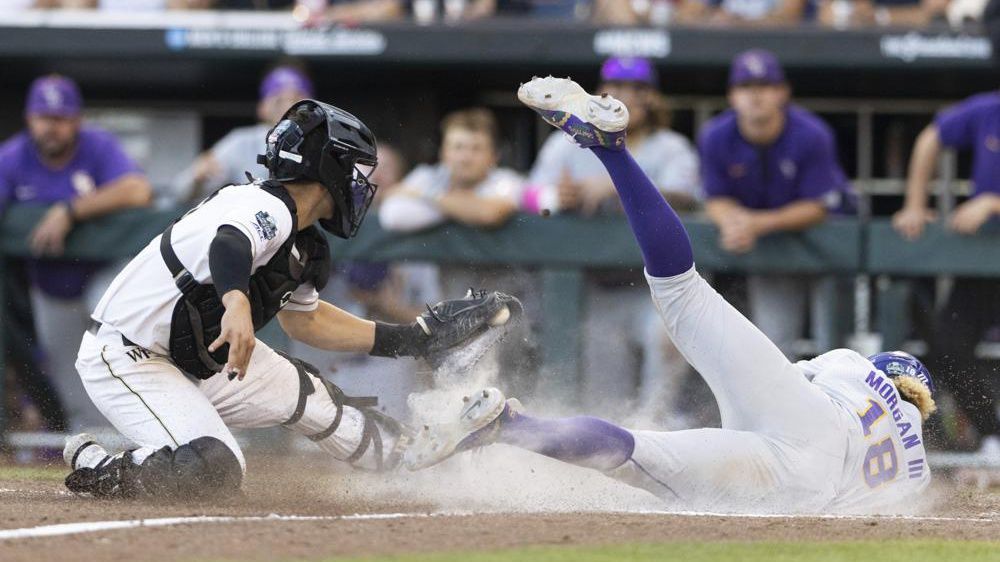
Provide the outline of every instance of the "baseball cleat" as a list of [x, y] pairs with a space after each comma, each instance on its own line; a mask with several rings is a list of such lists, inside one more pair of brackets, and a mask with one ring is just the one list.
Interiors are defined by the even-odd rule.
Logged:
[[543, 78], [536, 77], [520, 86], [517, 94], [520, 101], [535, 111], [548, 123], [564, 131], [579, 145], [584, 148], [598, 146], [613, 149], [622, 149], [625, 145], [625, 130], [629, 121], [628, 110], [624, 104], [607, 94], [599, 95], [591, 95], [575, 82], [568, 78], [555, 78], [550, 76]]
[[[63, 455], [64, 460], [72, 471], [78, 468], [77, 463], [82, 460], [81, 455], [89, 459], [97, 458], [102, 459], [108, 456], [107, 451], [97, 443], [94, 437], [87, 433], [81, 433], [67, 438], [64, 446]], [[89, 465], [85, 461], [81, 466]]]
[[494, 443], [498, 437], [500, 428], [505, 415], [521, 409], [520, 402], [516, 399], [507, 400], [502, 392], [495, 388], [488, 388], [472, 396], [463, 398], [463, 409], [457, 421], [431, 426], [424, 426], [404, 453], [403, 463], [410, 470], [417, 470], [430, 467], [443, 461], [455, 454]]

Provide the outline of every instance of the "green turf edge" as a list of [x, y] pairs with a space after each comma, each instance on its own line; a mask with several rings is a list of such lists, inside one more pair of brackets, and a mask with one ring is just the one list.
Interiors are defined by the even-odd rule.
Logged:
[[60, 481], [64, 480], [69, 471], [61, 462], [48, 466], [32, 466], [0, 465], [0, 481], [5, 480], [36, 481], [40, 480], [49, 481]]
[[481, 552], [461, 552], [430, 554], [415, 554], [380, 557], [312, 559], [307, 562], [502, 562], [520, 561], [543, 562], [701, 562], [705, 561], [776, 562], [830, 562], [875, 560], [879, 562], [959, 562], [1000, 561], [1000, 542], [923, 540], [915, 541], [886, 541], [826, 542], [721, 542], [699, 543], [689, 542], [654, 544], [631, 544], [593, 547], [579, 546], [549, 546]]

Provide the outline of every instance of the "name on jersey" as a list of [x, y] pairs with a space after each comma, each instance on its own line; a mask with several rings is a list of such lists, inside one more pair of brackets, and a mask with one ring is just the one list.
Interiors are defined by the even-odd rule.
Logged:
[[[904, 420], [902, 412], [899, 408], [900, 398], [894, 384], [876, 371], [871, 371], [867, 376], [865, 382], [880, 396], [885, 400], [900, 437], [905, 449], [909, 449], [921, 444], [920, 437], [913, 429], [912, 425]], [[866, 420], [864, 416], [869, 415], [883, 415], [884, 411], [880, 414], [876, 410], [870, 409], [862, 416], [862, 425], [867, 428], [871, 426], [873, 420]]]
[[277, 233], [277, 226], [275, 220], [265, 211], [258, 211], [255, 216], [255, 221], [253, 225], [262, 241], [268, 241], [274, 239]]

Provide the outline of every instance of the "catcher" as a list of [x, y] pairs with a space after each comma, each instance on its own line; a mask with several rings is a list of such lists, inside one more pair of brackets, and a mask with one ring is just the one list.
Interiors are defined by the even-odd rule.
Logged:
[[682, 223], [623, 146], [628, 112], [615, 98], [588, 95], [575, 81], [539, 77], [520, 87], [519, 98], [551, 124], [570, 134], [579, 145], [590, 148], [609, 171], [641, 250], [653, 300], [677, 348], [707, 382], [719, 403], [722, 427], [669, 432], [626, 429], [594, 417], [548, 419], [526, 415], [516, 399], [507, 400], [498, 389], [486, 389], [467, 404], [457, 422], [422, 430], [404, 454], [405, 464], [414, 469], [432, 465], [459, 451], [498, 442], [520, 447], [570, 463], [599, 470], [681, 506], [698, 509], [798, 511], [877, 511], [912, 500], [927, 487], [930, 478], [920, 425], [934, 410], [931, 375], [916, 358], [901, 352], [880, 353], [868, 358], [848, 349], [835, 350], [793, 365], [767, 337], [716, 293], [695, 270], [692, 249]]
[[81, 343], [76, 366], [91, 400], [116, 429], [140, 447], [111, 456], [86, 433], [69, 438], [63, 455], [73, 471], [65, 481], [70, 491], [102, 497], [153, 497], [196, 498], [237, 493], [245, 470], [245, 459], [229, 428], [258, 428], [282, 425], [308, 437], [337, 460], [365, 469], [388, 469], [397, 465], [409, 431], [403, 425], [373, 409], [377, 399], [348, 397], [338, 387], [318, 377], [314, 368], [256, 341], [254, 333], [276, 316], [289, 337], [326, 350], [364, 352], [383, 357], [436, 355], [508, 320], [517, 301], [500, 293], [471, 293], [461, 300], [441, 302], [405, 326], [358, 319], [317, 297], [330, 273], [330, 250], [317, 224], [335, 236], [351, 239], [358, 231], [376, 189], [363, 171], [377, 165], [376, 141], [368, 128], [353, 115], [313, 99], [296, 102], [267, 136], [266, 154], [257, 158], [269, 171], [270, 180], [223, 187], [165, 230], [120, 272], [92, 314], [93, 321]]

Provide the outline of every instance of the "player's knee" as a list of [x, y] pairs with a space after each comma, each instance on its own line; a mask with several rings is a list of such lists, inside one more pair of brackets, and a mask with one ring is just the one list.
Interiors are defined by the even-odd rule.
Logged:
[[244, 469], [241, 460], [233, 450], [218, 438], [206, 436], [194, 440], [176, 450], [174, 456], [174, 465], [176, 473], [189, 490], [197, 495], [202, 493], [228, 495], [237, 491], [241, 485]]
[[166, 446], [151, 455], [141, 465], [141, 482], [144, 491], [148, 496], [180, 499], [214, 498], [236, 494], [240, 488], [244, 471], [241, 455], [217, 438], [207, 436], [198, 438], [173, 450]]

